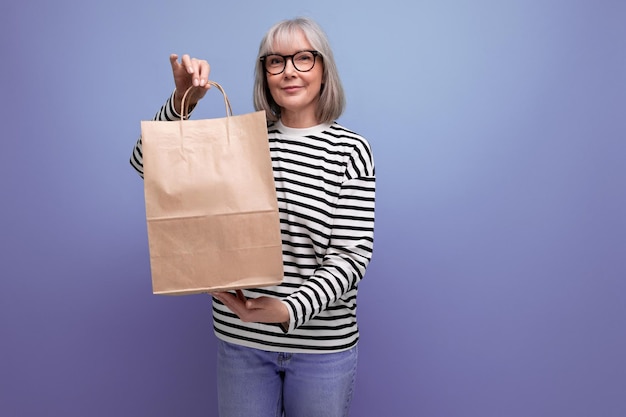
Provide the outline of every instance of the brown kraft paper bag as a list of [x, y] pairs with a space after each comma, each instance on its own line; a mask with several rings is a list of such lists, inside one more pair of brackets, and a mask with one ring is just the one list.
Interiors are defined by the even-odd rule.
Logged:
[[153, 293], [176, 295], [268, 286], [279, 284], [283, 276], [282, 252], [278, 209], [267, 133], [265, 111], [233, 116], [227, 96], [220, 85], [210, 81], [224, 95], [227, 117], [214, 119], [170, 121], [141, 121], [144, 174], [144, 185], [147, 225]]

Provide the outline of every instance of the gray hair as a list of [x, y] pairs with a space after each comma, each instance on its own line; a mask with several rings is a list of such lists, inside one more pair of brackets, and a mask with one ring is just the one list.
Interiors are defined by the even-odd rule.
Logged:
[[257, 111], [265, 109], [268, 122], [274, 122], [280, 119], [281, 109], [272, 97], [268, 87], [265, 69], [260, 59], [264, 55], [273, 52], [273, 48], [282, 43], [287, 43], [294, 33], [301, 31], [314, 49], [318, 51], [323, 59], [323, 70], [321, 94], [316, 111], [316, 115], [320, 123], [330, 123], [336, 120], [343, 113], [345, 106], [345, 94], [339, 76], [331, 48], [325, 33], [317, 23], [308, 18], [300, 17], [293, 19], [281, 21], [270, 28], [260, 43], [255, 69], [255, 77], [253, 97], [254, 106]]

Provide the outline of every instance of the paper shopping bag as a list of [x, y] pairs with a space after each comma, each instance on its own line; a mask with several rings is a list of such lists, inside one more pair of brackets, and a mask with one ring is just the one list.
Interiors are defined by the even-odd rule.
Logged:
[[277, 201], [270, 155], [265, 115], [263, 111], [233, 116], [227, 96], [219, 84], [210, 82], [223, 93], [228, 116], [215, 119], [168, 121], [141, 121], [144, 171], [144, 185], [151, 274], [154, 294], [191, 294], [205, 292], [268, 286], [280, 283], [283, 276], [282, 251]]

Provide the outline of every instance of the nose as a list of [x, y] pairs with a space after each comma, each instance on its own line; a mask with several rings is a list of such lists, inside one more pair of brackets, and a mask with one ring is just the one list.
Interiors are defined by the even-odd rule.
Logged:
[[289, 76], [296, 72], [298, 70], [296, 70], [294, 65], [292, 59], [287, 59], [285, 63], [284, 75]]

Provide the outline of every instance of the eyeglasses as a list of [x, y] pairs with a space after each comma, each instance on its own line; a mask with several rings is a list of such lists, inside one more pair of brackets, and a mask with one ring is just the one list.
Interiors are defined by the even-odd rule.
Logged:
[[267, 54], [259, 59], [263, 62], [265, 69], [269, 74], [276, 75], [280, 74], [285, 70], [287, 59], [290, 59], [295, 69], [300, 72], [308, 72], [314, 67], [317, 56], [321, 56], [319, 52], [311, 50], [312, 51], [301, 51], [291, 55]]

